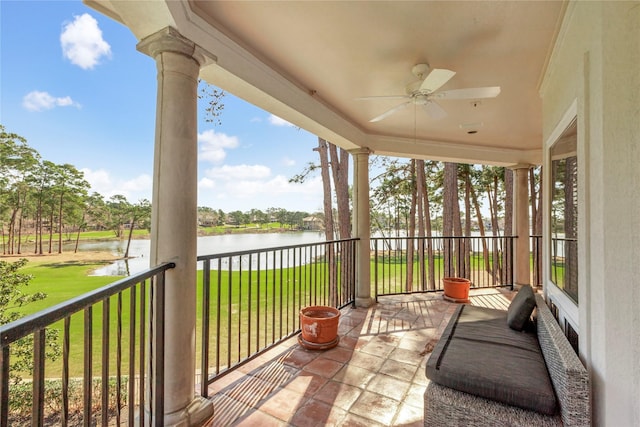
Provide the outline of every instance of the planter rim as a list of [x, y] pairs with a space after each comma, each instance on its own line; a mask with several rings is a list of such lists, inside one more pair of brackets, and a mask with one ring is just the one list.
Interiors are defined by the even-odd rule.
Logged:
[[445, 281], [456, 282], [470, 282], [470, 280], [465, 278], [451, 277], [445, 277], [441, 280]]
[[316, 305], [317, 306], [310, 306], [304, 307], [300, 309], [300, 314], [306, 317], [315, 318], [310, 316], [309, 315], [308, 317], [307, 312], [312, 311], [318, 311], [322, 310], [324, 311], [328, 311], [332, 313], [336, 316], [340, 316], [340, 312], [339, 310], [335, 308], [330, 306]]

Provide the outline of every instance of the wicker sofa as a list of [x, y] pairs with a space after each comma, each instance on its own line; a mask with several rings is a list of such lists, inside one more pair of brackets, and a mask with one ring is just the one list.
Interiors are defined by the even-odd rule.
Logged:
[[[587, 372], [559, 327], [557, 322], [541, 296], [531, 294], [535, 305], [535, 322], [527, 322], [528, 326], [521, 332], [515, 331], [507, 326], [507, 314], [503, 311], [463, 305], [456, 310], [428, 361], [426, 371], [430, 381], [425, 393], [424, 426], [591, 426], [590, 384]], [[455, 365], [464, 365], [461, 372], [452, 372]], [[533, 347], [527, 342], [534, 339]], [[535, 367], [541, 364], [543, 371]]]

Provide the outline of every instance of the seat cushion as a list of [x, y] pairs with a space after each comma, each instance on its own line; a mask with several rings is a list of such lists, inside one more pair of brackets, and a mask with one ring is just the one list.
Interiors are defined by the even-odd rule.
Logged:
[[427, 363], [426, 374], [431, 381], [450, 388], [507, 404], [553, 416], [557, 411], [557, 404], [555, 395], [535, 333], [515, 331], [507, 326], [505, 311], [463, 305], [459, 307], [447, 326]]
[[532, 289], [530, 285], [523, 285], [518, 292], [510, 304], [507, 313], [507, 323], [509, 327], [517, 331], [521, 331], [525, 328], [536, 305], [535, 297]]

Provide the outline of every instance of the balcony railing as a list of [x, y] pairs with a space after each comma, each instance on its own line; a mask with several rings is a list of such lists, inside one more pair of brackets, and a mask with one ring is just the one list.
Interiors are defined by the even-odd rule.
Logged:
[[376, 296], [416, 292], [442, 291], [442, 278], [448, 276], [464, 277], [470, 279], [474, 288], [513, 286], [513, 273], [514, 236], [487, 236], [485, 237], [399, 237], [371, 238], [373, 264], [373, 279]]
[[578, 241], [576, 238], [560, 237], [555, 236], [551, 238], [551, 264], [550, 279], [572, 299], [577, 303], [578, 301], [578, 270], [577, 265]]
[[208, 385], [221, 376], [300, 331], [299, 312], [302, 307], [314, 305], [327, 305], [340, 308], [354, 303], [355, 295], [355, 255], [357, 238], [335, 241], [202, 256], [197, 258], [203, 265], [201, 287], [201, 341], [199, 345], [200, 373], [207, 373], [205, 380], [199, 379], [202, 397], [206, 397]]
[[[21, 393], [31, 399], [32, 424], [86, 425], [123, 423], [143, 425], [162, 418], [164, 389], [164, 276], [174, 264], [164, 264], [17, 321], [0, 327], [0, 425], [11, 425], [14, 397]], [[208, 386], [215, 380], [299, 332], [299, 310], [309, 305], [327, 305], [341, 308], [355, 302], [356, 239], [343, 240], [203, 256], [197, 257], [201, 267], [198, 283], [197, 344], [196, 350], [197, 366], [196, 381], [204, 398], [208, 395]], [[442, 276], [464, 271], [475, 287], [505, 286], [513, 283], [513, 237], [413, 238], [371, 239], [372, 284], [376, 295], [440, 290]], [[32, 340], [34, 372], [17, 372], [32, 380], [16, 380], [11, 367], [23, 339]], [[47, 349], [54, 345], [49, 336], [50, 330], [58, 330], [61, 336], [61, 361], [45, 360]]]
[[[0, 327], [0, 425], [24, 424], [24, 405], [31, 414], [31, 425], [39, 425], [80, 425], [107, 425], [123, 423], [145, 425], [162, 423], [164, 408], [164, 284], [166, 270], [176, 266], [171, 263], [166, 263]], [[17, 372], [12, 362], [31, 355], [33, 372]], [[61, 345], [61, 362], [46, 360], [47, 353]], [[148, 366], [146, 358], [151, 350], [153, 363]], [[23, 408], [21, 420], [16, 412], [18, 407]], [[56, 338], [58, 331], [62, 331], [62, 341]], [[15, 375], [32, 377], [24, 381]]]

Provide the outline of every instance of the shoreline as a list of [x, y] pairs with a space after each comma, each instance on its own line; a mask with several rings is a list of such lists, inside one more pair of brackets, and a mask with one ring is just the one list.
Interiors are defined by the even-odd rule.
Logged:
[[94, 262], [97, 264], [109, 264], [116, 260], [121, 259], [122, 258], [107, 251], [80, 251], [78, 252], [64, 252], [60, 254], [58, 253], [46, 253], [41, 255], [37, 254], [6, 254], [0, 255], [0, 261], [16, 261], [25, 257], [29, 262], [29, 264], [40, 264], [46, 262], [62, 263], [84, 261]]
[[[81, 261], [88, 262], [94, 262], [97, 264], [109, 264], [124, 258], [122, 256], [116, 255], [109, 251], [83, 251], [73, 252], [72, 250], [61, 253], [52, 253], [36, 254], [29, 252], [18, 254], [0, 254], [0, 261], [16, 261], [22, 258], [26, 258], [31, 265], [36, 264], [41, 264], [46, 262], [55, 263], [69, 263]], [[257, 234], [280, 233], [297, 233], [305, 230], [294, 230], [286, 228], [239, 228], [228, 228], [223, 231], [210, 231], [198, 230], [198, 237], [231, 235], [236, 234]], [[116, 241], [121, 240], [127, 240], [114, 237], [109, 238], [92, 238], [84, 239], [80, 238], [79, 242], [83, 243]], [[132, 236], [132, 240], [150, 239], [150, 234], [140, 234]]]

